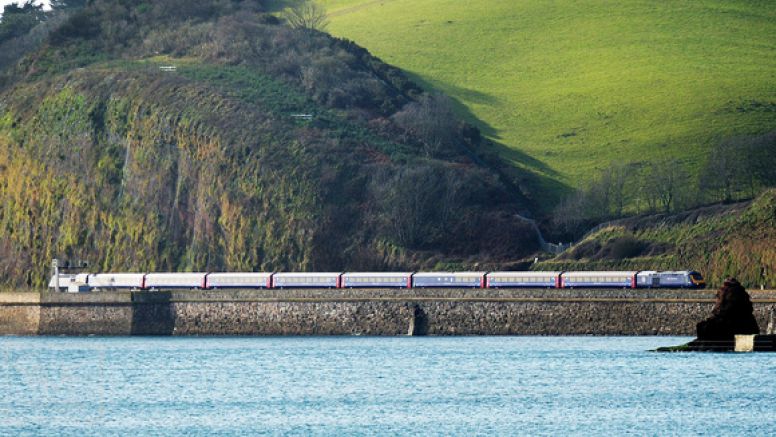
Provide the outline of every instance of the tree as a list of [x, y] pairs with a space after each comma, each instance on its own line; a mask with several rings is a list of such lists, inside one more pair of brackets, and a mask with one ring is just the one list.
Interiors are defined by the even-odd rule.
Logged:
[[745, 142], [742, 159], [743, 160], [742, 177], [745, 182], [749, 197], [754, 198], [758, 191], [764, 187], [771, 187], [776, 185], [776, 130], [763, 135], [747, 138]]
[[407, 104], [392, 117], [396, 124], [406, 132], [423, 142], [427, 156], [438, 156], [446, 151], [450, 151], [460, 139], [461, 125], [453, 110], [453, 104], [449, 97], [439, 94], [430, 95], [425, 93], [415, 101]]
[[642, 187], [647, 198], [648, 203], [652, 209], [661, 209], [666, 213], [670, 212], [675, 208], [677, 198], [683, 197], [683, 191], [688, 189], [686, 169], [677, 159], [665, 159], [660, 161], [651, 163], [646, 169], [643, 180]]
[[632, 165], [626, 165], [615, 162], [601, 171], [598, 177], [592, 181], [586, 189], [580, 190], [561, 201], [555, 210], [553, 222], [562, 232], [573, 235], [582, 230], [584, 226], [591, 223], [622, 216], [627, 200], [627, 191], [635, 173]]
[[28, 0], [22, 4], [14, 3], [4, 6], [2, 18], [0, 21], [0, 43], [26, 34], [39, 23], [45, 20], [46, 14], [42, 5], [37, 5], [33, 4], [33, 0]]
[[322, 31], [326, 28], [329, 22], [325, 8], [317, 3], [309, 0], [305, 0], [295, 6], [284, 11], [283, 17], [292, 28]]
[[742, 159], [746, 154], [741, 152], [741, 143], [739, 139], [730, 139], [716, 144], [711, 150], [700, 176], [700, 185], [703, 190], [712, 193], [714, 200], [721, 200], [725, 202], [732, 201], [740, 190], [743, 182], [741, 178], [742, 172]]
[[727, 202], [746, 197], [753, 198], [761, 188], [776, 185], [776, 132], [770, 132], [763, 135], [734, 137], [720, 142], [711, 149], [707, 160], [699, 175], [699, 183], [702, 190], [710, 193], [712, 200], [719, 200]]

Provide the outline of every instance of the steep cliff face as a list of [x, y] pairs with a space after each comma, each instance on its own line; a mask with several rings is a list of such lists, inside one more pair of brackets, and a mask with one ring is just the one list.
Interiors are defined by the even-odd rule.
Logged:
[[5, 72], [0, 97], [0, 272], [3, 283], [42, 285], [51, 257], [90, 259], [93, 270], [301, 270], [415, 268], [449, 262], [464, 266], [477, 262], [498, 264], [530, 252], [537, 246], [533, 229], [515, 213], [526, 206], [487, 169], [474, 163], [481, 139], [476, 131], [444, 112], [444, 97], [426, 95], [403, 75], [352, 44], [313, 31], [288, 29], [260, 12], [261, 2], [212, 2], [214, 9], [174, 19], [166, 16], [164, 26], [154, 27], [154, 10], [108, 0], [94, 2], [51, 31], [48, 41]]

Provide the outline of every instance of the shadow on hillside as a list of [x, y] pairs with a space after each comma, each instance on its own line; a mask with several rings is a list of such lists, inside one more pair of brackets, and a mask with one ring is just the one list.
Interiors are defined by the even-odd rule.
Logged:
[[428, 92], [438, 92], [448, 96], [453, 102], [455, 112], [465, 120], [478, 128], [483, 135], [491, 139], [497, 140], [501, 139], [499, 130], [482, 120], [476, 117], [462, 101], [491, 106], [496, 104], [499, 100], [497, 97], [478, 91], [442, 82], [429, 79], [422, 76], [418, 73], [406, 70], [401, 70], [415, 83]]
[[550, 167], [544, 162], [533, 157], [520, 150], [507, 146], [498, 142], [493, 141], [498, 148], [498, 152], [502, 159], [512, 162], [519, 165], [541, 173], [549, 177], [554, 179], [560, 176], [558, 172]]
[[560, 175], [545, 163], [519, 150], [501, 143], [502, 138], [498, 129], [475, 116], [464, 102], [482, 105], [494, 105], [499, 102], [499, 98], [495, 96], [478, 91], [443, 82], [426, 79], [417, 73], [404, 70], [407, 75], [424, 89], [430, 92], [437, 91], [446, 95], [452, 100], [455, 112], [465, 120], [478, 128], [482, 134], [490, 139], [496, 148], [495, 152], [504, 159], [520, 166], [545, 175], [549, 177], [555, 178]]
[[464, 102], [482, 105], [494, 105], [500, 101], [498, 97], [478, 91], [425, 78], [417, 73], [404, 70], [411, 80], [429, 92], [439, 92], [448, 96], [452, 102], [456, 113], [463, 119], [478, 128], [484, 137], [490, 140], [486, 150], [490, 154], [496, 155], [500, 161], [503, 173], [530, 199], [533, 206], [545, 214], [549, 213], [552, 207], [573, 190], [559, 180], [560, 174], [544, 162], [531, 156], [520, 150], [506, 145], [501, 142], [502, 138], [498, 129], [474, 115]]

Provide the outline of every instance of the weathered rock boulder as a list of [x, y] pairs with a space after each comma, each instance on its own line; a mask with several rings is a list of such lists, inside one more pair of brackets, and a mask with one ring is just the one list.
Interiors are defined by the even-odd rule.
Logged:
[[721, 352], [738, 350], [736, 335], [741, 340], [748, 336], [763, 337], [759, 339], [750, 337], [751, 350], [773, 351], [773, 341], [772, 336], [759, 336], [759, 325], [753, 313], [753, 306], [749, 295], [741, 284], [734, 278], [728, 278], [717, 293], [716, 300], [711, 316], [696, 325], [697, 338], [684, 345], [670, 347], [658, 348], [657, 351], [664, 352], [693, 351], [714, 351]]
[[698, 340], [733, 340], [736, 334], [759, 334], [759, 326], [753, 314], [753, 308], [750, 297], [742, 285], [734, 278], [728, 278], [717, 293], [715, 305], [711, 317], [698, 323], [696, 327]]

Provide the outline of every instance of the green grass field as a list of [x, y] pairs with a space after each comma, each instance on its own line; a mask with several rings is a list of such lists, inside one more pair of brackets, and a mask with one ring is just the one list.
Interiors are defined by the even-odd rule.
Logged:
[[599, 170], [614, 162], [636, 162], [673, 157], [685, 161], [691, 170], [704, 161], [706, 148], [720, 139], [735, 135], [760, 133], [776, 129], [776, 9], [771, 1], [596, 1], [456, 0], [320, 0], [330, 13], [329, 33], [356, 41], [387, 62], [404, 69], [425, 86], [436, 88], [454, 97], [461, 104], [460, 111], [500, 145], [500, 154], [515, 164], [561, 183], [546, 185], [550, 195], [561, 195], [559, 186], [581, 187]]

